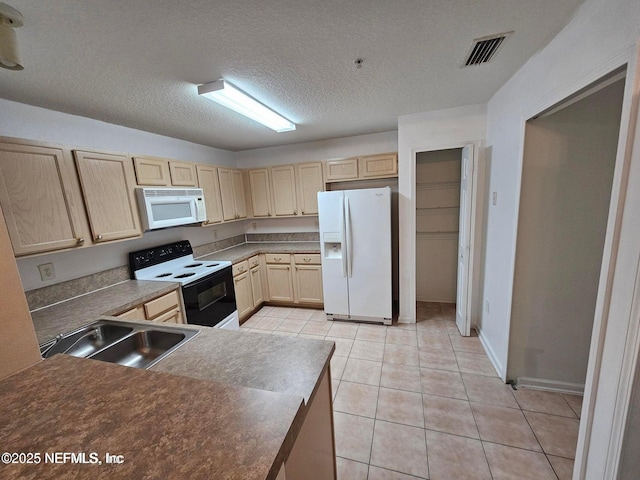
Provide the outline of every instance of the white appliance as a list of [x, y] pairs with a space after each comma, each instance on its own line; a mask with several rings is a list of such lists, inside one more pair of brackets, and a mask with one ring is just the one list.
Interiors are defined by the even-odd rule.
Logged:
[[203, 190], [198, 188], [157, 188], [139, 187], [135, 190], [144, 231], [202, 222], [206, 221], [206, 213]]
[[239, 330], [239, 325], [231, 263], [227, 261], [206, 261], [193, 259], [193, 251], [188, 239], [178, 242], [129, 253], [129, 263], [132, 277], [137, 280], [166, 281], [180, 283], [185, 309], [186, 323], [232, 330]]
[[392, 271], [391, 232], [391, 191], [389, 187], [382, 188], [323, 192], [318, 193], [319, 222], [323, 283], [324, 309], [329, 320], [352, 320], [381, 322], [387, 325], [392, 324]]

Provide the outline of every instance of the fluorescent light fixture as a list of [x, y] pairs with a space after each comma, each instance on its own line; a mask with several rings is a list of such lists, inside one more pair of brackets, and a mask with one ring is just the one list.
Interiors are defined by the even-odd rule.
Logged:
[[296, 125], [268, 108], [229, 83], [222, 79], [214, 82], [198, 86], [198, 93], [203, 96], [237, 112], [278, 132], [292, 131], [296, 129]]

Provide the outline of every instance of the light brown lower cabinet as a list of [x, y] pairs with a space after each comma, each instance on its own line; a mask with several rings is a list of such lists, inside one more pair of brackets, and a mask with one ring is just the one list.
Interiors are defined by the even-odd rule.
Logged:
[[294, 279], [295, 287], [295, 303], [323, 305], [322, 275], [321, 260], [319, 254], [295, 254], [293, 257]]
[[160, 296], [154, 299], [117, 314], [116, 317], [131, 320], [149, 320], [161, 323], [166, 323], [185, 324], [180, 292], [178, 288], [176, 290]]
[[270, 301], [279, 302], [294, 303], [294, 295], [291, 262], [289, 254], [265, 254], [268, 288]]
[[281, 469], [277, 480], [336, 480], [336, 465], [334, 431], [330, 374], [328, 366], [324, 372], [318, 389], [308, 404], [306, 416], [288, 459], [284, 462], [284, 473]]

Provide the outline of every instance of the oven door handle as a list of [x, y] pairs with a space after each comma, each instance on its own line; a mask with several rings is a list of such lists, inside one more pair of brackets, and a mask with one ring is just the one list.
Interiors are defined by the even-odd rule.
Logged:
[[199, 279], [184, 285], [182, 285], [182, 289], [188, 289], [192, 287], [196, 287], [209, 282], [214, 281], [219, 278], [224, 278], [224, 275], [228, 273], [231, 277], [231, 267], [229, 266], [222, 269], [218, 271]]

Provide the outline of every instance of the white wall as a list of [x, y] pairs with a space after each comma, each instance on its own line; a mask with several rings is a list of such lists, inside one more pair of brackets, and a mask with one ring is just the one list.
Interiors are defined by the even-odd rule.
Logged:
[[406, 323], [415, 322], [416, 283], [415, 192], [416, 183], [415, 156], [417, 152], [463, 147], [466, 143], [481, 142], [485, 138], [486, 112], [484, 105], [476, 105], [398, 117], [399, 186], [400, 270], [400, 301], [399, 321]]
[[96, 120], [5, 100], [0, 98], [0, 136], [5, 136], [56, 143], [66, 146], [162, 157], [173, 159], [235, 167], [235, 152], [210, 147]]
[[328, 140], [273, 147], [236, 152], [236, 160], [238, 168], [248, 168], [269, 166], [283, 164], [299, 163], [349, 157], [372, 154], [394, 152], [398, 151], [398, 131], [380, 133], [332, 139]]
[[527, 122], [526, 130], [517, 242], [507, 377], [511, 379], [526, 377], [540, 385], [546, 383], [571, 390], [583, 390], [585, 381], [611, 193], [618, 140], [625, 80], [621, 80], [551, 115]]
[[634, 0], [587, 0], [569, 24], [540, 52], [529, 60], [489, 101], [487, 109], [487, 152], [489, 194], [497, 191], [498, 198], [497, 205], [488, 208], [484, 288], [484, 298], [490, 301], [490, 313], [484, 311], [481, 322], [484, 339], [495, 354], [494, 360], [501, 376], [505, 377], [508, 347], [512, 284], [513, 280], [522, 153], [524, 138], [524, 121], [528, 118], [596, 80], [603, 65], [610, 64], [612, 70], [627, 58], [626, 52], [634, 45], [640, 35], [640, 3]]
[[[637, 214], [640, 192], [640, 164], [640, 131], [629, 121], [636, 118], [638, 96], [636, 62], [636, 45], [640, 35], [640, 3], [636, 0], [586, 0], [569, 24], [543, 49], [528, 61], [489, 101], [487, 113], [487, 141], [490, 169], [488, 181], [490, 191], [498, 192], [498, 204], [489, 208], [487, 222], [487, 241], [484, 294], [491, 302], [491, 311], [483, 313], [482, 328], [486, 343], [495, 354], [496, 364], [503, 379], [506, 371], [514, 265], [519, 191], [525, 120], [625, 64], [630, 64], [631, 87], [626, 88], [621, 129], [622, 149], [618, 152], [612, 208], [619, 222], [609, 224], [605, 246], [612, 264], [606, 264], [601, 278], [585, 390], [585, 399], [576, 455], [576, 479], [614, 479], [620, 420], [625, 418], [624, 404], [628, 386], [629, 329], [636, 331], [638, 319], [630, 315], [633, 287], [638, 269], [637, 217], [631, 218], [628, 214]], [[624, 178], [629, 178], [630, 187], [626, 192], [620, 189]], [[625, 202], [624, 217], [619, 209], [618, 200]], [[627, 142], [626, 135], [636, 134], [634, 142]], [[629, 161], [630, 170], [618, 168]], [[612, 234], [613, 230], [620, 232], [619, 240]]]

